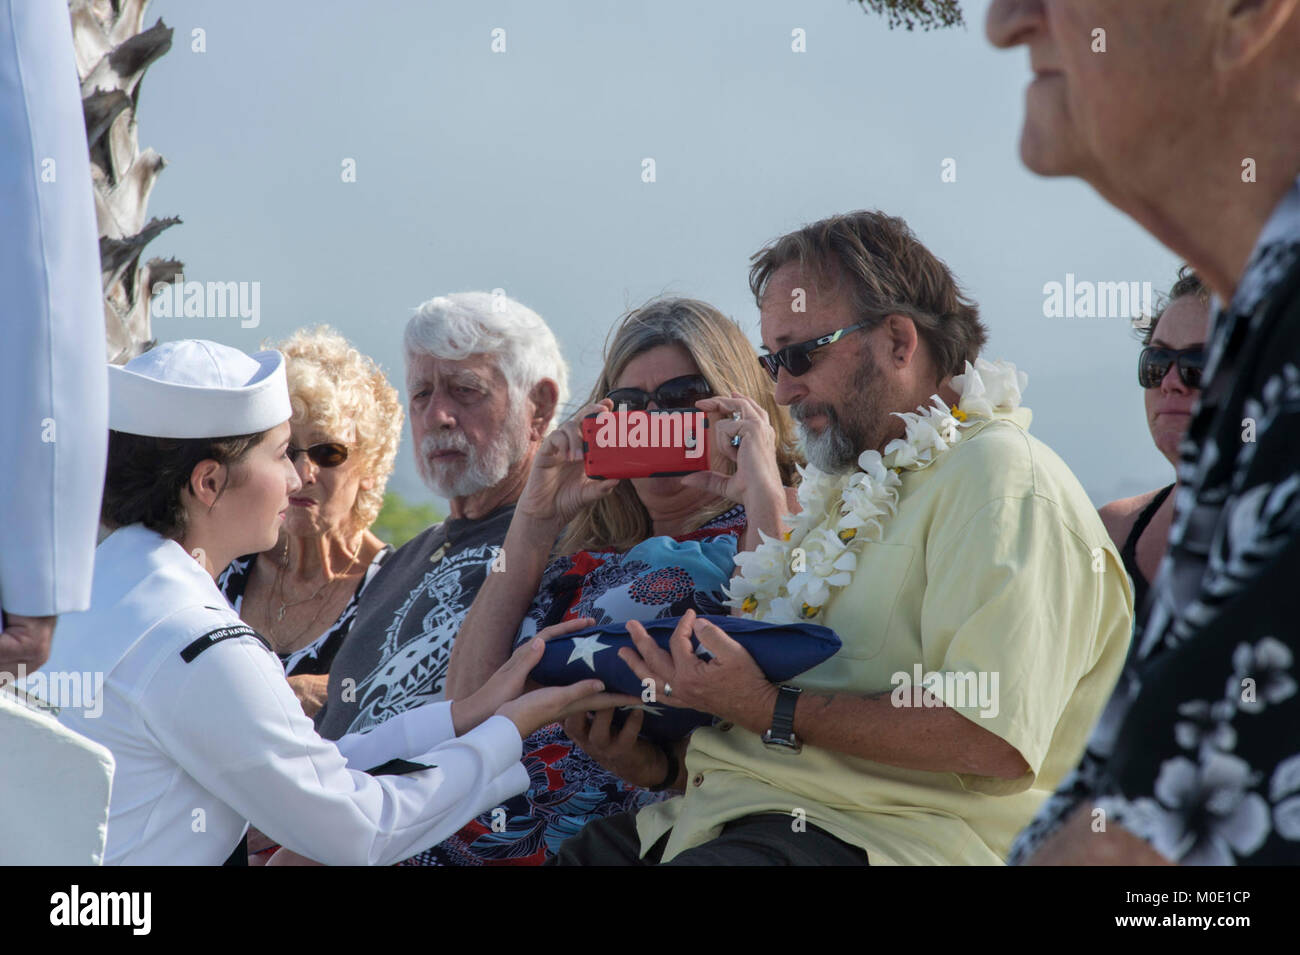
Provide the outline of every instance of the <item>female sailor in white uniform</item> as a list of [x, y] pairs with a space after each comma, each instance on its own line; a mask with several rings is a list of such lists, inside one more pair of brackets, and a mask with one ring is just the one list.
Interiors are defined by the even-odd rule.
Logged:
[[209, 341], [178, 341], [162, 345], [109, 372], [110, 449], [103, 507], [104, 523], [116, 529], [96, 550], [91, 610], [63, 616], [42, 683], [103, 684], [99, 694], [59, 713], [64, 724], [109, 748], [116, 759], [105, 852], [106, 864], [215, 864], [237, 860], [247, 822], [300, 855], [329, 864], [391, 864], [443, 840], [467, 821], [527, 788], [530, 780], [520, 761], [522, 737], [568, 713], [626, 702], [594, 681], [519, 695], [543, 648], [540, 640], [518, 652], [481, 691], [464, 700], [415, 708], [370, 731], [331, 742], [321, 739], [297, 702], [270, 647], [231, 610], [213, 580], [233, 557], [273, 547], [288, 499], [301, 485], [286, 453], [291, 412], [281, 354], [271, 351], [251, 355]]

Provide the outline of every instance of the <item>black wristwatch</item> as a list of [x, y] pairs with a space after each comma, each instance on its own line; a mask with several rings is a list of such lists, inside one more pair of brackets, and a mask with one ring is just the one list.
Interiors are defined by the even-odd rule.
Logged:
[[779, 689], [771, 728], [763, 734], [762, 741], [769, 746], [784, 749], [792, 753], [801, 752], [802, 744], [794, 733], [794, 716], [796, 704], [802, 689], [783, 684]]

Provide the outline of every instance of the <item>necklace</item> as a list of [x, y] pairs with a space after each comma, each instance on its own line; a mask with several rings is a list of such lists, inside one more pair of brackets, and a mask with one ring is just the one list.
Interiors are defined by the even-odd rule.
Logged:
[[798, 491], [801, 514], [785, 518], [791, 529], [780, 540], [760, 532], [762, 542], [755, 550], [735, 555], [737, 573], [726, 590], [729, 605], [751, 618], [780, 624], [817, 619], [833, 592], [849, 584], [857, 565], [857, 555], [868, 542], [881, 540], [886, 521], [897, 511], [902, 470], [922, 470], [962, 440], [974, 419], [1004, 416], [1017, 409], [1028, 377], [1006, 361], [990, 362], [978, 358], [973, 366], [967, 361], [965, 374], [952, 377], [951, 386], [959, 395], [958, 403], [950, 407], [936, 394], [930, 406], [919, 406], [916, 412], [893, 413], [905, 422], [905, 435], [886, 444], [883, 454], [871, 448], [857, 457], [857, 470], [848, 475], [831, 475], [812, 467], [798, 468], [802, 478]]
[[275, 587], [280, 593], [280, 606], [276, 617], [276, 621], [282, 621], [288, 608], [300, 605], [317, 598], [330, 585], [346, 577], [356, 562], [365, 543], [358, 547], [344, 571], [335, 577], [327, 577], [326, 581], [311, 595], [300, 600], [289, 602], [284, 600], [284, 594], [282, 572], [288, 565], [288, 541], [286, 536], [283, 561], [277, 563]]
[[444, 541], [431, 555], [429, 559], [429, 563], [436, 563], [442, 559], [455, 545], [455, 537], [452, 535], [450, 525], [453, 518], [449, 517], [443, 522]]
[[[275, 616], [275, 622], [283, 621], [287, 609], [317, 599], [331, 585], [345, 578], [355, 564], [364, 546], [364, 539], [354, 553], [348, 565], [341, 574], [327, 579], [313, 594], [301, 600], [290, 602], [284, 600], [283, 579], [283, 570], [288, 566], [288, 542], [286, 537], [283, 562], [277, 562], [276, 579], [272, 588], [272, 595], [278, 589], [280, 596], [279, 609]], [[324, 602], [317, 604], [316, 610], [311, 619], [287, 640], [275, 634], [276, 623], [271, 622], [268, 615], [268, 635], [279, 654], [286, 648], [291, 647], [316, 623]]]

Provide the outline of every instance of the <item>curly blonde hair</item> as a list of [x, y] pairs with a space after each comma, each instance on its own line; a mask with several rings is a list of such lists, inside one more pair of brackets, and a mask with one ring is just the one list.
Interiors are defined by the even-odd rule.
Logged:
[[359, 489], [352, 513], [355, 529], [367, 529], [380, 514], [387, 482], [392, 472], [403, 422], [403, 408], [397, 392], [376, 362], [350, 345], [345, 338], [326, 324], [311, 328], [300, 329], [281, 343], [264, 344], [263, 348], [275, 348], [285, 355], [287, 381], [293, 413], [291, 423], [310, 425], [341, 434], [352, 429], [350, 459], [355, 460], [360, 474], [374, 479], [373, 487]]

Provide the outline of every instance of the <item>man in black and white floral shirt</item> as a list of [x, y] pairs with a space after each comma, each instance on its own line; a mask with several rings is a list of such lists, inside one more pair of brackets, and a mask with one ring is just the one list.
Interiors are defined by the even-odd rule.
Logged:
[[[1027, 46], [1036, 77], [1027, 94], [1021, 157], [1036, 173], [1080, 176], [1190, 263], [1217, 293], [1202, 395], [1181, 450], [1181, 485], [1167, 551], [1120, 682], [1080, 764], [1015, 843], [1010, 861], [1034, 863], [1294, 864], [1300, 861], [1300, 622], [1291, 598], [1300, 570], [1300, 250], [1300, 0], [1265, 0], [1250, 4], [1187, 5], [1177, 0], [994, 0], [986, 22], [989, 39], [999, 47]], [[1110, 38], [1109, 53], [1094, 54], [1099, 29]]]

